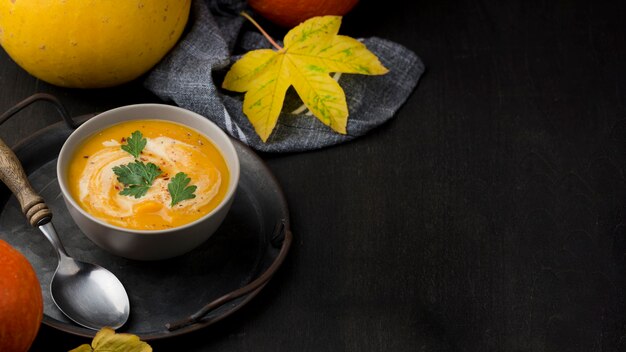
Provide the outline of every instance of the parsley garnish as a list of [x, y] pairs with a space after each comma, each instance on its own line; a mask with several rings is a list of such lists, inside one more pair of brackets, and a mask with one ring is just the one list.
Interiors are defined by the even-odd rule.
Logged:
[[139, 198], [145, 195], [155, 179], [162, 173], [158, 166], [152, 163], [145, 164], [139, 160], [125, 165], [117, 166], [112, 169], [117, 176], [117, 180], [125, 185], [125, 188], [119, 193], [122, 195], [132, 196], [136, 198]]
[[191, 180], [185, 173], [179, 172], [173, 177], [168, 185], [168, 190], [172, 198], [171, 203], [171, 207], [183, 200], [192, 199], [196, 197], [194, 193], [197, 188], [198, 187], [194, 185], [188, 186]]
[[122, 149], [135, 157], [135, 159], [139, 158], [140, 153], [145, 147], [147, 143], [147, 139], [143, 138], [143, 136], [141, 132], [137, 130], [130, 135], [132, 136], [127, 139], [127, 144], [121, 146]]
[[[117, 176], [117, 180], [126, 186], [119, 194], [134, 197], [138, 199], [144, 196], [152, 185], [154, 181], [162, 172], [158, 166], [150, 162], [146, 164], [136, 159], [134, 162], [124, 165], [113, 167], [113, 171]], [[168, 185], [168, 190], [171, 197], [171, 206], [188, 199], [192, 199], [196, 197], [194, 193], [198, 187], [194, 185], [188, 186], [191, 180], [184, 172], [178, 172], [171, 180]], [[127, 139], [127, 144], [122, 145], [121, 148], [138, 159], [142, 151], [145, 147], [147, 143], [147, 139], [143, 137], [141, 132], [137, 130]]]
[[143, 185], [131, 185], [125, 188], [118, 194], [122, 195], [131, 196], [136, 198], [140, 198], [145, 195], [150, 187], [151, 186]]
[[[136, 160], [126, 165], [117, 166], [113, 168], [114, 173], [118, 176], [117, 180], [126, 186], [119, 194], [139, 198], [145, 195], [152, 184], [155, 178], [161, 174], [159, 167], [152, 163], [145, 164], [141, 161]], [[121, 146], [122, 149], [132, 155], [137, 159], [147, 144], [147, 139], [143, 137], [142, 133], [138, 130], [133, 132], [127, 140], [127, 144]]]

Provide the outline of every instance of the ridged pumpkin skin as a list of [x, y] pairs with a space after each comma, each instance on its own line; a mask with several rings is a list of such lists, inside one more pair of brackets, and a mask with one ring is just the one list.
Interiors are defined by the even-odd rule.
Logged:
[[153, 67], [174, 45], [182, 33], [188, 19], [191, 0], [0, 0], [0, 44], [17, 64], [34, 76], [52, 84], [66, 87], [89, 88], [109, 87], [133, 80]]

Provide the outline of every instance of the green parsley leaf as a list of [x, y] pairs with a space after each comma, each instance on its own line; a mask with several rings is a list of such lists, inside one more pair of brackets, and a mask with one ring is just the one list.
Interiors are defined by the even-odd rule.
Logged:
[[134, 156], [135, 158], [139, 158], [140, 153], [145, 147], [147, 143], [147, 139], [143, 138], [143, 134], [138, 130], [133, 132], [127, 140], [127, 144], [121, 146], [122, 149], [127, 152]]
[[145, 164], [140, 161], [135, 161], [135, 162], [124, 165], [113, 167], [113, 171], [117, 176], [118, 181], [125, 185], [125, 188], [118, 194], [123, 195], [132, 196], [136, 198], [139, 198], [145, 195], [155, 179], [162, 173], [158, 166], [152, 163]]
[[122, 190], [119, 194], [122, 195], [131, 196], [137, 199], [143, 197], [147, 192], [150, 187], [151, 186], [143, 185], [130, 185]]
[[196, 197], [194, 193], [198, 187], [194, 185], [188, 186], [191, 180], [185, 173], [179, 172], [173, 177], [168, 185], [168, 190], [172, 198], [171, 207], [183, 200], [192, 199]]
[[140, 161], [137, 161], [133, 164], [129, 164], [134, 171], [142, 176], [147, 184], [152, 185], [153, 181], [161, 174], [160, 168], [156, 165], [150, 162], [147, 165]]
[[143, 176], [135, 171], [136, 170], [135, 163], [128, 163], [130, 164], [113, 167], [113, 172], [118, 176], [117, 179], [120, 182], [125, 185], [133, 185], [133, 184], [137, 185], [144, 184], [144, 180]]

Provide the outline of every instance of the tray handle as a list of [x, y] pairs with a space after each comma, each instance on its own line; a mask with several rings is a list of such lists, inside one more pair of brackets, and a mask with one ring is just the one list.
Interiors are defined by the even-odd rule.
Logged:
[[54, 96], [49, 94], [43, 93], [36, 93], [18, 103], [3, 113], [0, 117], [0, 125], [7, 121], [13, 116], [18, 113], [25, 108], [36, 102], [40, 101], [44, 101], [50, 103], [55, 106], [56, 109], [61, 116], [63, 120], [70, 129], [76, 129], [79, 125], [70, 116], [62, 103]]
[[181, 320], [171, 323], [164, 324], [170, 332], [198, 322], [212, 311], [235, 299], [236, 299], [261, 288], [269, 281], [284, 260], [288, 252], [290, 246], [292, 242], [293, 236], [284, 218], [276, 223], [276, 225], [269, 245], [277, 249], [280, 245], [280, 251], [273, 263], [257, 278], [246, 285], [230, 293], [220, 297], [209, 303], [193, 314]]

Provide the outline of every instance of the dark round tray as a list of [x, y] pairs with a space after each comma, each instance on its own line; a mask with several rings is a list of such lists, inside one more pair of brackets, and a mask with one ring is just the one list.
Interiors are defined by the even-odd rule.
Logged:
[[[53, 212], [53, 222], [69, 254], [78, 259], [98, 264], [110, 270], [123, 282], [129, 295], [131, 306], [129, 322], [117, 331], [137, 334], [145, 341], [179, 335], [208, 326], [233, 313], [244, 305], [260, 291], [283, 261], [292, 240], [286, 201], [276, 180], [260, 158], [249, 147], [234, 141], [241, 163], [241, 176], [232, 208], [218, 231], [205, 244], [182, 256], [168, 260], [144, 262], [117, 257], [101, 249], [84, 236], [71, 219], [62, 198], [56, 176], [56, 159], [63, 143], [72, 131], [66, 120], [43, 129], [24, 140], [13, 148], [24, 167], [34, 188], [39, 192]], [[16, 200], [5, 186], [0, 184], [0, 237], [24, 254], [33, 266], [41, 284], [44, 301], [44, 314], [43, 323], [63, 331], [81, 336], [92, 337], [96, 332], [71, 323], [55, 306], [50, 296], [49, 284], [57, 265], [56, 256], [51, 246], [38, 229], [29, 226]], [[84, 116], [74, 121], [79, 124], [91, 116]]]

